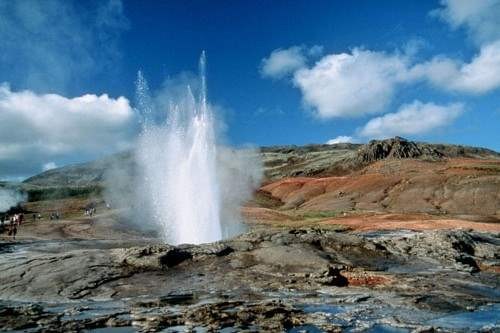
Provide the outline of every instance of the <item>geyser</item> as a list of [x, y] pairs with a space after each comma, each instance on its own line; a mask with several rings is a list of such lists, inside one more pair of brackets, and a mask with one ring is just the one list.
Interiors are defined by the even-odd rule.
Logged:
[[[213, 111], [207, 100], [207, 93], [205, 69], [206, 65], [205, 54], [202, 53], [199, 64], [200, 72], [198, 92], [194, 93], [190, 86], [186, 86], [181, 95], [170, 101], [165, 110], [159, 110], [149, 93], [146, 81], [139, 71], [137, 83], [138, 108], [142, 116], [142, 130], [137, 151], [138, 164], [141, 171], [140, 191], [150, 209], [150, 218], [159, 225], [163, 238], [171, 244], [190, 243], [196, 244], [216, 241], [225, 237], [221, 219], [222, 202], [220, 187], [220, 174], [218, 170], [217, 153]], [[165, 111], [167, 112], [166, 121], [157, 121]]]

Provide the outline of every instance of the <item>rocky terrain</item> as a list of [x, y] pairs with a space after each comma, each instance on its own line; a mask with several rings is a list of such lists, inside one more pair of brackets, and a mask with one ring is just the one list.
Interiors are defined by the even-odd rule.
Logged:
[[[500, 331], [500, 153], [480, 148], [420, 143], [394, 138], [361, 145], [353, 144], [266, 147], [260, 149], [265, 175], [262, 186], [242, 209], [248, 230], [237, 237], [211, 244], [171, 246], [163, 243], [152, 233], [139, 229], [123, 220], [119, 207], [106, 207], [103, 194], [110, 179], [108, 172], [117, 168], [123, 172], [121, 180], [133, 178], [135, 166], [130, 152], [93, 162], [54, 169], [30, 178], [21, 184], [4, 183], [0, 186], [25, 191], [28, 200], [15, 209], [26, 211], [27, 220], [20, 229], [16, 241], [0, 234], [0, 330], [31, 332], [188, 332], [192, 331], [303, 332], [491, 332]], [[81, 212], [88, 207], [97, 207], [97, 214], [85, 217]], [[61, 219], [49, 221], [48, 216], [55, 211], [61, 212]], [[42, 219], [31, 219], [31, 213], [41, 214]]]
[[14, 244], [2, 243], [0, 266], [2, 272], [0, 322], [4, 330], [53, 331], [78, 331], [86, 329], [122, 328], [131, 331], [155, 332], [160, 330], [183, 331], [196, 328], [213, 330], [260, 332], [264, 331], [315, 332], [356, 331], [363, 330], [401, 332], [495, 330], [500, 326], [498, 272], [500, 268], [500, 239], [497, 235], [468, 231], [385, 232], [349, 233], [320, 228], [275, 229], [271, 228], [257, 228], [253, 231], [229, 240], [200, 246], [184, 245], [175, 247], [144, 239], [140, 241], [81, 240], [51, 241], [27, 241]]

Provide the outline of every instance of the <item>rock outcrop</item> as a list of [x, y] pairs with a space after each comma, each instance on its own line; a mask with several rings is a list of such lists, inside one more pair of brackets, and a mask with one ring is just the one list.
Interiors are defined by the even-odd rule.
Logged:
[[438, 150], [434, 145], [424, 144], [413, 142], [400, 137], [395, 137], [395, 138], [384, 140], [373, 140], [358, 149], [356, 159], [358, 159], [360, 163], [368, 164], [376, 161], [388, 158], [396, 159], [413, 158], [417, 158], [431, 160], [439, 159], [446, 156], [453, 157]]
[[[246, 233], [236, 238], [211, 244], [179, 246], [119, 243], [102, 241], [96, 242], [61, 241], [49, 245], [37, 242], [14, 244], [2, 248], [0, 260], [0, 327], [5, 330], [56, 331], [78, 331], [101, 328], [124, 327], [145, 332], [160, 331], [169, 327], [185, 330], [197, 327], [217, 331], [227, 327], [237, 330], [271, 331], [298, 330], [307, 324], [323, 330], [336, 331], [365, 329], [382, 322], [390, 326], [413, 330], [429, 324], [429, 319], [451, 312], [469, 314], [476, 309], [481, 316], [482, 306], [498, 302], [498, 273], [493, 273], [500, 265], [500, 240], [496, 235], [465, 231], [393, 232], [380, 232], [361, 234], [342, 233], [320, 228], [268, 229]], [[56, 250], [64, 247], [73, 249], [62, 254]]]

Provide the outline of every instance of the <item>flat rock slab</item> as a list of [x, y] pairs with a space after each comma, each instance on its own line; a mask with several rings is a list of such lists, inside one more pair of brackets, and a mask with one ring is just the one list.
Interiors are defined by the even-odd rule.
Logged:
[[[444, 326], [437, 318], [452, 313], [484, 310], [490, 317], [491, 324], [496, 325], [488, 306], [500, 303], [498, 276], [494, 268], [500, 266], [500, 238], [494, 234], [460, 231], [341, 233], [330, 230], [304, 228], [287, 230], [256, 230], [232, 239], [211, 244], [175, 246], [135, 242], [75, 241], [4, 243], [0, 244], [0, 311], [3, 317], [0, 324], [18, 330], [14, 318], [25, 318], [21, 322], [36, 330], [52, 329], [77, 330], [108, 327], [129, 327], [147, 331], [156, 331], [172, 326], [201, 326], [216, 329], [223, 327], [259, 327], [263, 330], [278, 331], [313, 323], [322, 329], [329, 327], [359, 329], [378, 324], [391, 313], [391, 325], [415, 330], [431, 319]], [[50, 302], [67, 305], [56, 308]], [[276, 298], [284, 300], [284, 304], [275, 303]], [[332, 324], [333, 314], [337, 320]], [[355, 309], [349, 304], [358, 304]]]
[[319, 251], [307, 245], [295, 245], [293, 244], [285, 246], [283, 245], [264, 247], [255, 250], [249, 253], [254, 256], [256, 262], [284, 267], [292, 267], [298, 269], [320, 270], [326, 267], [330, 264], [330, 260], [323, 258], [323, 254]]

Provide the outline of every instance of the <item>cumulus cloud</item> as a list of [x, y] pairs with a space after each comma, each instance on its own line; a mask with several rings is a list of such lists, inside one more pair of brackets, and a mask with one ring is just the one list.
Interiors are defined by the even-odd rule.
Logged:
[[470, 61], [466, 62], [441, 55], [433, 58], [426, 62], [416, 63], [412, 59], [412, 55], [407, 52], [403, 53], [397, 51], [390, 53], [355, 48], [349, 53], [330, 54], [323, 57], [311, 67], [304, 65], [294, 71], [292, 82], [301, 92], [304, 105], [313, 110], [314, 114], [320, 118], [325, 119], [339, 117], [354, 117], [385, 112], [395, 93], [405, 87], [420, 81], [428, 82], [435, 87], [445, 91], [458, 92], [475, 95], [484, 94], [500, 88], [500, 40], [482, 46], [477, 54]]
[[269, 57], [263, 60], [262, 72], [264, 77], [285, 78], [292, 74], [292, 82], [301, 92], [304, 105], [312, 110], [319, 118], [354, 117], [385, 112], [394, 95], [403, 88], [417, 82], [427, 82], [440, 90], [476, 95], [488, 93], [500, 88], [500, 0], [441, 0], [441, 6], [430, 13], [455, 29], [464, 28], [471, 38], [478, 46], [478, 52], [469, 60], [451, 58], [445, 55], [437, 55], [426, 61], [416, 62], [415, 56], [422, 44], [422, 40], [410, 40], [402, 51], [384, 52], [355, 48], [351, 52], [327, 54], [312, 66], [308, 66], [306, 53], [303, 48], [297, 46], [287, 49], [274, 50]]
[[475, 43], [480, 45], [500, 39], [500, 0], [441, 0], [442, 7], [431, 12], [432, 15], [437, 17], [449, 24], [452, 29], [457, 29], [461, 27], [465, 28], [472, 39]]
[[311, 68], [303, 68], [296, 71], [293, 80], [294, 84], [301, 90], [305, 104], [317, 111], [317, 116], [321, 118], [344, 117], [352, 117], [381, 112], [388, 104], [393, 96], [396, 85], [407, 80], [407, 60], [405, 56], [397, 54], [390, 54], [356, 48], [350, 53], [332, 54], [324, 57]]
[[105, 94], [99, 96], [90, 94], [78, 97], [70, 98], [55, 94], [37, 94], [29, 90], [14, 92], [7, 84], [2, 84], [0, 88], [0, 147], [0, 175], [17, 176], [27, 175], [40, 171], [44, 165], [51, 166], [57, 158], [74, 156], [90, 158], [128, 147], [133, 132], [134, 114], [128, 100], [124, 97], [112, 98]]
[[480, 94], [485, 93], [500, 87], [500, 40], [481, 47], [479, 54], [474, 57], [469, 63], [465, 63], [452, 59], [444, 57], [437, 57], [425, 63], [415, 65], [412, 69], [412, 74], [417, 78], [422, 78], [427, 80], [437, 87], [448, 90], [474, 94]]
[[111, 71], [115, 68], [120, 57], [118, 45], [121, 32], [128, 27], [128, 21], [124, 15], [121, 0], [116, 0], [79, 2], [60, 0], [25, 0], [21, 1], [0, 1], [0, 70], [3, 80], [19, 86], [41, 92], [62, 92], [67, 90], [70, 85], [74, 86], [85, 79], [89, 79], [103, 70]]
[[326, 143], [326, 144], [330, 144], [347, 143], [353, 143], [357, 141], [351, 136], [337, 136], [336, 138], [328, 140]]
[[460, 103], [456, 103], [445, 105], [437, 105], [433, 103], [423, 103], [417, 100], [410, 104], [402, 105], [396, 113], [390, 113], [372, 119], [357, 132], [360, 136], [372, 138], [385, 138], [404, 135], [415, 135], [427, 133], [438, 128], [451, 124], [464, 110], [464, 105]]
[[452, 29], [464, 28], [470, 37], [479, 47], [479, 53], [473, 57], [469, 63], [441, 56], [436, 57], [425, 63], [416, 65], [412, 72], [418, 77], [426, 79], [436, 86], [448, 90], [476, 94], [485, 93], [500, 87], [500, 0], [477, 0], [473, 1], [463, 0], [441, 0], [441, 7], [431, 12], [431, 15], [439, 18], [450, 25]]
[[295, 46], [285, 49], [277, 49], [271, 52], [270, 56], [263, 59], [261, 63], [261, 73], [263, 77], [266, 77], [279, 79], [291, 74], [297, 70], [305, 66], [309, 57], [315, 57], [321, 55], [324, 47], [316, 45], [308, 49], [303, 46]]

